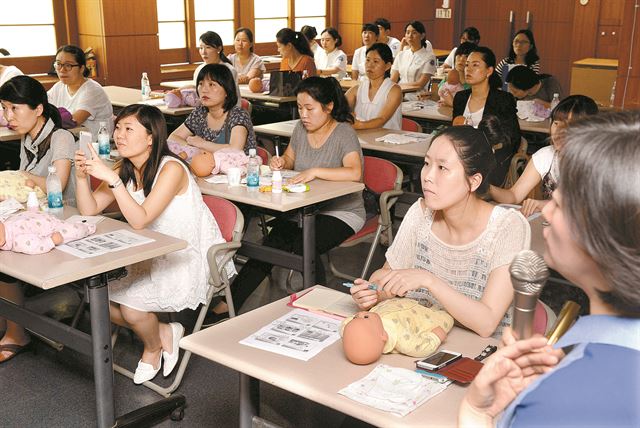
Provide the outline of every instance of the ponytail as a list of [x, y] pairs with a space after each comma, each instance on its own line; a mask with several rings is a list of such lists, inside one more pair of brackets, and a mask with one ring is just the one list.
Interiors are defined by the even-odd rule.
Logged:
[[62, 128], [62, 119], [59, 111], [57, 107], [49, 103], [45, 103], [47, 104], [43, 104], [43, 117], [48, 120], [52, 120], [56, 128]]
[[338, 122], [345, 122], [353, 124], [354, 120], [352, 113], [343, 91], [339, 83], [335, 78], [331, 77], [324, 78], [316, 76], [313, 76], [301, 81], [297, 86], [294, 92], [296, 96], [300, 93], [306, 93], [325, 107], [333, 102], [333, 108], [330, 115]]
[[300, 54], [309, 56], [313, 58], [314, 55], [310, 48], [308, 40], [303, 33], [295, 31], [289, 28], [283, 28], [276, 33], [276, 38], [277, 42], [284, 45], [288, 44], [292, 44], [293, 46]]

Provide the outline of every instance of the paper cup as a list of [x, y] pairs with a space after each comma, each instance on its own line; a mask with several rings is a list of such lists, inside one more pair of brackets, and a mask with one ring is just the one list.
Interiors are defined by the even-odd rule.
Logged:
[[229, 186], [240, 186], [242, 171], [241, 169], [236, 167], [231, 167], [233, 168], [229, 168], [227, 173], [228, 181]]

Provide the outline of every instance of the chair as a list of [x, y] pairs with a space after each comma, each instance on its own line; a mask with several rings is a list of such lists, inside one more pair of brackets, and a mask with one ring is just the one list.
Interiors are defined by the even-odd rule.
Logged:
[[422, 132], [422, 128], [416, 121], [406, 118], [402, 117], [402, 130], [416, 132]]
[[266, 149], [266, 148], [260, 146], [256, 146], [256, 153], [262, 160], [262, 164], [265, 165], [269, 165], [270, 159], [271, 159], [271, 155]]
[[252, 109], [252, 105], [250, 101], [244, 98], [241, 98], [241, 108], [247, 111], [247, 112], [251, 117]]
[[[230, 278], [225, 268], [228, 261], [232, 259], [236, 252], [240, 248], [243, 231], [244, 219], [239, 209], [232, 202], [213, 196], [203, 195], [203, 200], [212, 213], [219, 227], [226, 242], [212, 245], [207, 252], [207, 260], [210, 268], [209, 289], [206, 296], [206, 300], [200, 309], [192, 333], [198, 332], [201, 328], [213, 297], [225, 294], [230, 317], [235, 317], [235, 311], [231, 295]], [[179, 387], [191, 355], [191, 351], [185, 351], [178, 367], [172, 384], [167, 387], [163, 387], [151, 381], [144, 382], [143, 385], [163, 396], [168, 397]], [[114, 363], [113, 366], [115, 371], [128, 377], [133, 378], [132, 372]], [[113, 346], [118, 333], [117, 328], [112, 337]], [[219, 262], [216, 260], [221, 257]]]
[[[383, 232], [387, 233], [389, 245], [393, 241], [391, 208], [403, 193], [402, 189], [403, 171], [390, 161], [370, 156], [364, 156], [364, 183], [369, 190], [380, 195], [379, 205], [380, 213], [367, 221], [360, 231], [351, 236], [341, 244], [340, 248], [352, 247], [373, 237], [370, 249], [363, 268], [360, 277], [365, 278], [375, 251]], [[329, 266], [334, 276], [351, 280], [356, 278], [338, 271], [329, 257]]]

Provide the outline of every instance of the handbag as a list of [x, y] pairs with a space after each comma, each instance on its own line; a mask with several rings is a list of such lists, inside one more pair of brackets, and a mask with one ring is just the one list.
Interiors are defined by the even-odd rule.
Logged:
[[283, 97], [294, 96], [294, 91], [299, 82], [302, 80], [302, 73], [294, 71], [272, 71], [270, 74], [269, 95]]

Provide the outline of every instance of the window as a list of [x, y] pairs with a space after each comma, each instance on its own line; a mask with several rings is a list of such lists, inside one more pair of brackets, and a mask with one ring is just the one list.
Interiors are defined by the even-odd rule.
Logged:
[[296, 31], [300, 30], [303, 25], [310, 25], [315, 27], [319, 35], [326, 26], [326, 2], [320, 1], [295, 0], [295, 27]]
[[52, 0], [22, 0], [11, 2], [1, 7], [0, 20], [0, 33], [1, 47], [9, 51], [12, 56], [18, 57], [41, 56], [52, 56], [57, 49], [57, 44], [53, 5]]
[[[256, 43], [266, 43], [274, 41], [276, 33], [282, 28], [293, 26], [298, 32], [303, 25], [313, 25], [319, 33], [326, 27], [326, 1], [298, 0], [254, 0], [255, 34]], [[291, 15], [295, 15], [292, 20], [288, 19]]]
[[180, 48], [187, 48], [187, 32], [185, 18], [185, 8], [184, 0], [157, 0], [157, 8], [159, 39], [159, 46], [161, 50]]

